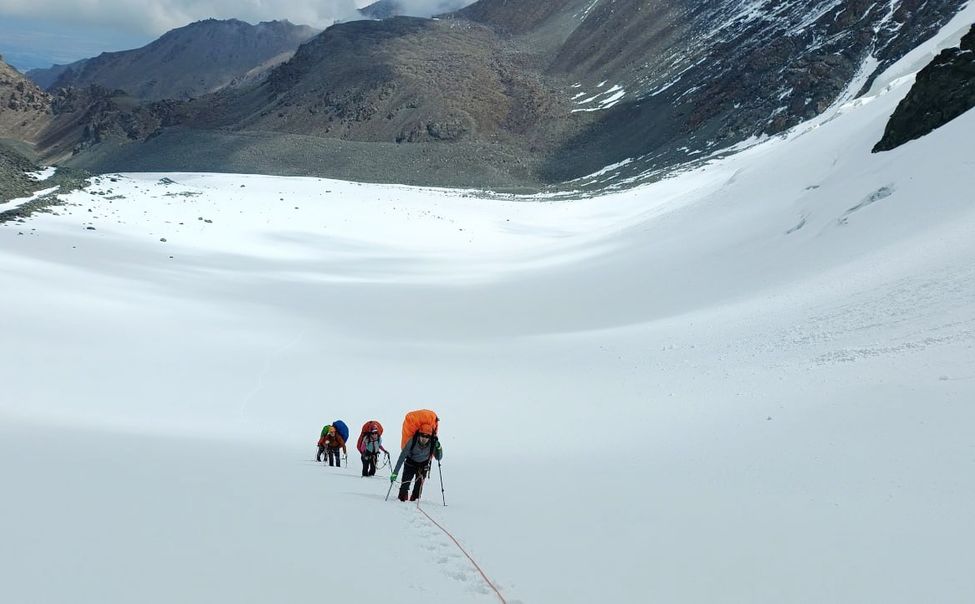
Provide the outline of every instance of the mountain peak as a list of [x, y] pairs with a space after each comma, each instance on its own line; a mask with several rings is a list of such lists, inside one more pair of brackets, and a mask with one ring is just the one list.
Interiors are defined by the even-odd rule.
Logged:
[[213, 92], [227, 86], [260, 79], [273, 67], [288, 59], [300, 45], [318, 33], [317, 29], [284, 21], [270, 21], [252, 25], [238, 19], [210, 19], [194, 22], [168, 32], [142, 48], [127, 51], [109, 52], [65, 66], [58, 66], [45, 70], [35, 70], [30, 74], [49, 89], [71, 86], [81, 87], [93, 84], [125, 90], [137, 98], [145, 100], [186, 99]]

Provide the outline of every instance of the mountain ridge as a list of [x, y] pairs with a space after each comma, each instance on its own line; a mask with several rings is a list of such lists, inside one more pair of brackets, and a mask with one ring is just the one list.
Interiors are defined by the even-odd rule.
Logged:
[[213, 92], [222, 88], [260, 80], [274, 67], [286, 61], [300, 45], [320, 31], [304, 25], [295, 25], [286, 20], [263, 22], [253, 25], [237, 19], [205, 19], [167, 32], [146, 46], [132, 50], [109, 52], [65, 66], [56, 66], [46, 70], [31, 70], [27, 75], [45, 83], [48, 90], [70, 87], [83, 87], [94, 84], [111, 89], [121, 89], [141, 100], [186, 99]]
[[[453, 164], [467, 171], [479, 161], [490, 165], [449, 181], [452, 186], [496, 186], [506, 173], [512, 186], [553, 186], [599, 173], [592, 186], [638, 181], [729, 148], [749, 138], [776, 134], [823, 112], [843, 95], [865, 89], [878, 72], [934, 33], [965, 4], [964, 0], [897, 0], [882, 4], [865, 0], [754, 0], [750, 2], [670, 0], [482, 0], [434, 19], [399, 17], [338, 23], [310, 39], [265, 77], [187, 101], [127, 109], [114, 100], [105, 119], [89, 116], [84, 119], [101, 125], [72, 132], [104, 133], [71, 147], [81, 151], [71, 160], [88, 169], [108, 171], [132, 164], [132, 153], [144, 169], [166, 169], [180, 153], [178, 132], [206, 150], [208, 168], [346, 176], [346, 160], [331, 163], [328, 150], [367, 149], [361, 159], [363, 173], [385, 173], [390, 181], [445, 185], [440, 168], [424, 175], [422, 166]], [[263, 137], [276, 145], [299, 144], [293, 151], [277, 145], [271, 154], [255, 147]], [[264, 163], [238, 162], [244, 156], [266, 158]], [[175, 136], [160, 136], [169, 127]]]

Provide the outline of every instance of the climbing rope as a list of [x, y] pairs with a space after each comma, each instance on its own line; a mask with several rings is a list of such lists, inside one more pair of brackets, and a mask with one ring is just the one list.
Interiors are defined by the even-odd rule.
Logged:
[[479, 573], [487, 584], [494, 592], [503, 604], [507, 604], [506, 600], [499, 590], [489, 578], [483, 570], [452, 534], [429, 515], [420, 505], [420, 501], [418, 499], [415, 506], [420, 512], [446, 535], [450, 538], [457, 547], [467, 558], [474, 567]]

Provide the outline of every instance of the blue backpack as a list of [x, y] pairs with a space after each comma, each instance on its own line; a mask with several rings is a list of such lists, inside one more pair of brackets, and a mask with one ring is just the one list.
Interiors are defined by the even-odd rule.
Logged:
[[336, 420], [332, 424], [338, 432], [342, 437], [344, 441], [348, 442], [349, 434], [349, 430], [347, 426], [344, 422], [340, 420]]

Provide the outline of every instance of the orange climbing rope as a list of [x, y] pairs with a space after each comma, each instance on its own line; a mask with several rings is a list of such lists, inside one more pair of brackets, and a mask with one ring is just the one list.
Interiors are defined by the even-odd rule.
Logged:
[[418, 500], [416, 506], [419, 511], [425, 516], [446, 535], [450, 538], [457, 547], [467, 558], [498, 597], [503, 604], [507, 604], [506, 600], [499, 590], [489, 578], [483, 570], [478, 564], [451, 533], [441, 525], [422, 509]]

